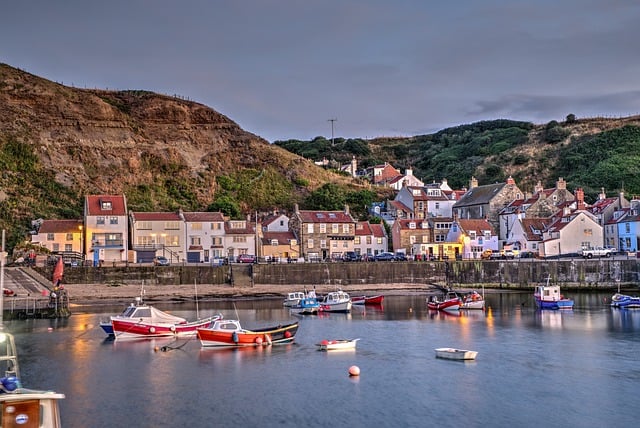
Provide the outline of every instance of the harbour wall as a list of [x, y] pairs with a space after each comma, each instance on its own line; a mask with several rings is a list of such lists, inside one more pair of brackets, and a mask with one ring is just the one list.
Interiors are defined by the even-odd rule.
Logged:
[[[560, 285], [565, 289], [593, 289], [636, 288], [640, 285], [640, 262], [636, 259], [597, 259], [585, 260], [578, 258], [554, 260], [521, 260], [485, 261], [476, 260], [419, 262], [290, 263], [282, 264], [234, 264], [214, 267], [205, 265], [140, 266], [134, 264], [104, 267], [75, 267], [64, 269], [64, 283], [89, 284], [97, 283], [114, 284], [157, 284], [161, 285], [182, 284], [215, 284], [239, 287], [258, 287], [262, 285], [298, 285], [305, 286], [322, 285], [349, 286], [361, 284], [365, 285], [406, 284], [460, 287], [484, 286], [489, 288], [528, 289], [550, 277], [551, 282]], [[52, 273], [50, 268], [40, 268], [43, 276], [50, 278]]]

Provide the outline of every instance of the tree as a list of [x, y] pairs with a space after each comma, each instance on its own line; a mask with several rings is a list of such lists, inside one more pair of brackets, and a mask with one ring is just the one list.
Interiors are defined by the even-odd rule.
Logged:
[[240, 208], [238, 204], [231, 196], [227, 195], [221, 195], [212, 203], [206, 209], [211, 212], [219, 211], [233, 219], [237, 219], [241, 218], [241, 212]]

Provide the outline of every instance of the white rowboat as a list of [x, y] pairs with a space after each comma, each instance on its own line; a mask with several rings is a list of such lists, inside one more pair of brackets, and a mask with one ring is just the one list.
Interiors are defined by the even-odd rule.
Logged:
[[437, 358], [441, 358], [455, 360], [475, 360], [478, 352], [476, 351], [466, 350], [451, 348], [438, 348], [434, 350]]

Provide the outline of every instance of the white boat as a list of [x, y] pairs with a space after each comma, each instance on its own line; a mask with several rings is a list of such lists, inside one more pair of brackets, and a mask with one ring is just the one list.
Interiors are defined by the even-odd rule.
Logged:
[[299, 304], [301, 299], [303, 299], [308, 296], [303, 292], [291, 292], [289, 293], [288, 293], [286, 298], [284, 299], [283, 304], [286, 307], [290, 307], [295, 306]]
[[320, 351], [341, 350], [352, 350], [356, 348], [357, 341], [361, 339], [358, 338], [356, 339], [348, 339], [328, 340], [324, 340], [317, 344], [316, 345]]
[[4, 367], [4, 377], [0, 378], [0, 389], [1, 427], [16, 427], [20, 426], [44, 428], [60, 428], [61, 421], [58, 402], [65, 398], [64, 394], [48, 391], [27, 389], [21, 387], [16, 349], [13, 335], [2, 332], [0, 336], [0, 346], [2, 350], [0, 354], [0, 361]]
[[485, 301], [484, 296], [475, 291], [473, 291], [462, 298], [462, 303], [460, 307], [462, 309], [476, 309], [480, 310], [484, 309], [485, 305]]
[[338, 290], [340, 291], [330, 292], [324, 296], [323, 300], [320, 302], [321, 306], [321, 310], [325, 312], [339, 312], [348, 313], [351, 311], [352, 303], [351, 299], [348, 293]]
[[434, 350], [437, 358], [441, 358], [455, 360], [475, 360], [478, 352], [476, 351], [467, 350], [451, 348], [438, 348]]

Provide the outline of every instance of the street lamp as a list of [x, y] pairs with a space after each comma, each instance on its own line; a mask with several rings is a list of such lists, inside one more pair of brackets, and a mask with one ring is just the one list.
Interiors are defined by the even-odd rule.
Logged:
[[84, 265], [84, 240], [83, 225], [79, 225], [78, 228], [80, 232], [80, 251], [82, 264]]

